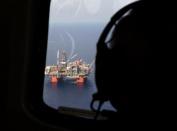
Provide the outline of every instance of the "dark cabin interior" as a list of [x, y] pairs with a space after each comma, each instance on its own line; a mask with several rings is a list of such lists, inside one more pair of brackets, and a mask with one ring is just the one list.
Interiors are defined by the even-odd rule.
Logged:
[[[4, 96], [5, 102], [7, 105], [7, 126], [8, 130], [13, 130], [11, 129], [26, 131], [37, 130], [50, 131], [54, 131], [58, 130], [64, 131], [99, 130], [114, 130], [117, 125], [121, 125], [122, 128], [129, 128], [130, 130], [134, 128], [133, 126], [127, 126], [123, 119], [119, 119], [106, 121], [97, 121], [85, 119], [82, 118], [58, 113], [58, 112], [53, 110], [49, 107], [44, 104], [41, 95], [42, 97], [43, 75], [45, 64], [47, 43], [49, 11], [50, 4], [50, 0], [18, 0], [14, 1], [10, 0], [4, 0], [2, 6], [1, 11], [3, 19], [2, 23], [3, 29], [3, 41], [8, 44], [8, 54], [10, 54], [10, 61], [8, 64], [9, 68], [8, 73], [8, 95]], [[169, 31], [172, 35], [168, 36], [168, 42], [172, 43], [168, 49], [167, 47], [167, 52], [173, 52], [168, 60], [172, 60], [175, 61], [176, 57], [176, 49], [175, 51], [177, 28], [175, 3], [171, 2], [170, 4], [159, 2], [157, 6], [152, 6], [155, 8], [160, 8], [158, 13], [164, 18], [154, 15], [154, 17], [165, 20], [161, 23], [164, 24], [168, 23], [168, 28], [160, 29], [163, 31]], [[177, 129], [176, 106], [176, 94], [175, 90], [176, 86], [174, 85], [175, 77], [175, 70], [170, 70], [170, 72], [174, 72], [171, 80], [174, 83], [167, 83], [163, 86], [173, 87], [163, 91], [162, 95], [166, 91], [164, 100], [167, 105], [163, 107], [172, 113], [173, 118], [169, 118], [165, 113], [160, 115], [157, 120], [158, 125], [153, 129], [160, 129], [163, 125], [158, 123], [159, 117], [166, 121], [162, 123], [168, 125], [167, 129], [171, 128], [175, 130]], [[145, 121], [138, 120], [142, 125], [140, 125], [141, 129], [148, 129], [149, 124], [145, 124], [143, 127], [143, 123], [149, 122], [155, 118], [147, 118], [150, 120], [145, 120], [147, 115], [143, 115], [145, 116], [140, 118]], [[159, 49], [167, 45], [162, 43], [162, 45], [158, 45]], [[171, 68], [176, 67], [174, 61]], [[130, 121], [137, 126], [133, 120]], [[162, 38], [159, 42], [163, 42]], [[169, 125], [167, 122], [171, 122]], [[135, 127], [136, 130], [139, 127]], [[155, 123], [153, 126], [157, 124]]]

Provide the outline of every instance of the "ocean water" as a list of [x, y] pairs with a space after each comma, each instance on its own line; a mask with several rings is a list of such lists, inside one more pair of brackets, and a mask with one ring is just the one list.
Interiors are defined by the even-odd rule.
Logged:
[[[46, 65], [50, 65], [58, 63], [57, 62], [57, 53], [58, 49], [60, 51], [65, 50], [67, 54], [69, 60], [72, 61], [80, 58], [84, 61], [89, 64], [93, 63], [93, 70], [91, 74], [89, 76], [84, 86], [80, 87], [79, 87], [72, 81], [59, 81], [57, 85], [52, 85], [50, 82], [48, 77], [45, 77], [44, 87], [43, 94], [43, 99], [46, 104], [51, 107], [55, 109], [60, 108], [58, 107], [62, 106], [85, 109], [90, 109], [90, 103], [92, 99], [92, 94], [97, 91], [95, 83], [94, 72], [94, 63], [96, 51], [96, 44], [103, 29], [104, 29], [105, 23], [77, 23], [69, 24], [60, 23], [56, 24], [50, 24], [49, 28], [48, 39], [47, 57], [46, 61]], [[103, 105], [102, 109], [107, 109], [114, 110], [114, 109], [109, 102], [107, 102]]]

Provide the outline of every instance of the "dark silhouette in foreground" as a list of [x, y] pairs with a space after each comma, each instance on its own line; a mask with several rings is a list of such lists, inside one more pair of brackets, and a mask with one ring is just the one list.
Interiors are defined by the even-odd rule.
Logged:
[[[97, 45], [96, 66], [96, 81], [98, 92], [93, 95], [93, 99], [102, 102], [109, 100], [117, 110], [116, 116], [114, 119], [118, 125], [115, 124], [115, 127], [127, 129], [127, 128], [132, 129], [135, 127], [137, 129], [164, 129], [173, 130], [177, 129], [177, 99], [175, 90], [176, 86], [175, 78], [176, 72], [176, 39], [177, 32], [176, 13], [174, 6], [176, 4], [166, 2], [157, 3], [149, 1], [140, 1], [121, 10], [117, 16], [112, 18], [113, 23], [107, 26], [107, 28], [100, 38]], [[110, 28], [113, 24], [116, 25], [112, 34], [112, 38], [109, 43], [109, 49], [105, 40]], [[118, 20], [114, 20], [115, 17]]]

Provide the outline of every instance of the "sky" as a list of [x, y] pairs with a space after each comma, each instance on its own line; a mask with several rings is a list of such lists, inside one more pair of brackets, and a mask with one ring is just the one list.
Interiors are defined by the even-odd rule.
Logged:
[[112, 15], [116, 12], [122, 7], [136, 0], [51, 0], [50, 11], [50, 23], [57, 23], [78, 22], [105, 22], [109, 21]]

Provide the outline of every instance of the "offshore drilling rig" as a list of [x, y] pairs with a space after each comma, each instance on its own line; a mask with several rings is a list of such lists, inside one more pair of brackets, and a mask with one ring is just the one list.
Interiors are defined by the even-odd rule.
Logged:
[[88, 64], [81, 59], [77, 59], [73, 61], [69, 60], [68, 61], [67, 54], [64, 50], [60, 52], [58, 49], [57, 56], [57, 64], [50, 65], [45, 67], [45, 75], [49, 77], [50, 77], [50, 82], [53, 83], [58, 83], [60, 80], [61, 79], [65, 81], [70, 80], [74, 80], [76, 84], [81, 84], [82, 86], [85, 82], [92, 69], [93, 64], [94, 60], [91, 64]]

